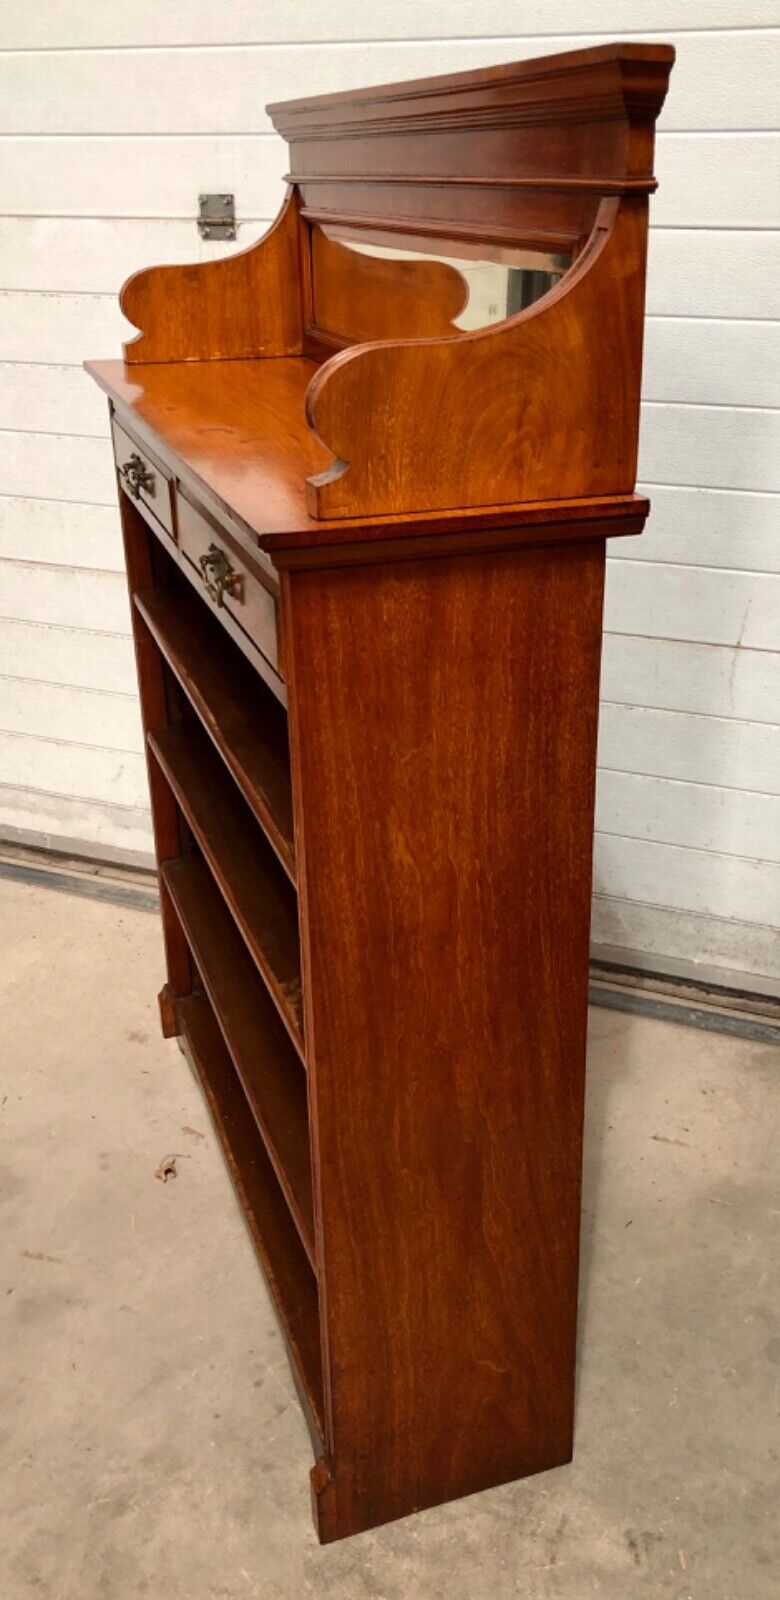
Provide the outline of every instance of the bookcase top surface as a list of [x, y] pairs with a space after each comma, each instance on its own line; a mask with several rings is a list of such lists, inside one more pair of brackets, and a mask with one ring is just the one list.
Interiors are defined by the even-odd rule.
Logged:
[[318, 365], [303, 357], [269, 359], [152, 363], [129, 366], [120, 361], [90, 363], [88, 369], [114, 400], [131, 411], [135, 422], [154, 436], [153, 447], [169, 455], [170, 465], [184, 466], [256, 533], [280, 533], [309, 523], [305, 500], [305, 479], [328, 464], [330, 455], [305, 423], [304, 396]]
[[[181, 480], [216, 508], [228, 512], [268, 551], [320, 544], [355, 543], [389, 528], [400, 535], [466, 531], [502, 527], [534, 529], [540, 525], [615, 520], [615, 532], [638, 531], [648, 506], [644, 498], [631, 494], [472, 508], [456, 507], [441, 511], [343, 519], [329, 524], [309, 514], [306, 503], [306, 477], [329, 463], [331, 456], [305, 421], [304, 396], [318, 364], [302, 357], [251, 360], [155, 363], [131, 366], [121, 361], [87, 362], [86, 369], [119, 408], [119, 414]], [[636, 530], [621, 527], [627, 517], [637, 522]]]

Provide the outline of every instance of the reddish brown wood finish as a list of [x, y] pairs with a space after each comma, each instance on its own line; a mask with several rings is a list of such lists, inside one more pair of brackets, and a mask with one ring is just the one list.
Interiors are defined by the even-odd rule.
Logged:
[[295, 1230], [239, 1080], [230, 1059], [208, 999], [198, 991], [177, 1004], [178, 1020], [190, 1060], [200, 1081], [280, 1321], [302, 1405], [315, 1449], [321, 1449], [323, 1404], [319, 1322], [316, 1281]]
[[292, 886], [262, 838], [257, 838], [256, 825], [238, 792], [225, 782], [218, 758], [205, 736], [194, 727], [179, 727], [149, 731], [149, 745], [173, 792], [299, 1054], [304, 1055], [301, 1021], [301, 987], [296, 896]]
[[[165, 727], [175, 715], [159, 652], [148, 629], [139, 614], [131, 607], [133, 636], [143, 727], [145, 738], [152, 727]], [[190, 952], [174, 914], [165, 888], [161, 885], [161, 905], [167, 973], [167, 982], [160, 995], [161, 1019], [165, 1036], [169, 1037], [178, 1032], [174, 1002], [178, 997], [189, 993], [192, 981]], [[137, 507], [119, 490], [119, 509], [129, 590], [151, 587], [154, 575], [153, 539]], [[147, 761], [156, 856], [158, 861], [178, 857], [186, 846], [186, 838], [173, 797], [147, 750]]]
[[[215, 744], [246, 800], [293, 882], [295, 877], [291, 786], [286, 718], [278, 703], [266, 695], [243, 657], [225, 640], [216, 637], [195, 597], [181, 584], [174, 589], [148, 589], [134, 595], [134, 603], [165, 658]], [[255, 703], [257, 716], [248, 718], [247, 705]]]
[[163, 865], [162, 875], [190, 944], [227, 1047], [247, 1097], [310, 1262], [316, 1273], [313, 1233], [312, 1189], [305, 1073], [294, 1054], [276, 1012], [252, 966], [251, 959], [220, 898], [206, 866], [194, 855]]
[[161, 525], [174, 540], [176, 536], [172, 475], [146, 450], [141, 449], [136, 441], [128, 436], [113, 416], [111, 430], [120, 487], [136, 505], [156, 532]]
[[306, 510], [306, 475], [326, 465], [327, 453], [306, 427], [304, 409], [306, 389], [317, 368], [311, 360], [281, 360], [155, 365], [128, 370], [121, 362], [88, 362], [88, 370], [120, 408], [126, 425], [144, 442], [152, 441], [176, 478], [231, 534], [247, 540], [246, 549], [267, 551], [277, 564], [385, 559], [385, 546], [392, 542], [394, 555], [416, 557], [457, 534], [456, 546], [464, 553], [485, 548], [485, 542], [536, 544], [593, 538], [596, 528], [610, 536], [641, 532], [649, 501], [632, 493], [500, 506], [455, 507], [451, 510], [366, 516], [320, 521]]
[[[90, 367], [116, 408], [117, 441], [154, 465], [171, 499], [168, 527], [147, 501], [120, 496], [150, 772], [168, 973], [160, 1004], [166, 1033], [183, 1029], [277, 1307], [316, 1451], [311, 1490], [320, 1539], [339, 1538], [418, 1508], [566, 1461], [571, 1454], [591, 856], [605, 539], [641, 530], [649, 506], [634, 492], [652, 134], [674, 55], [667, 45], [618, 46], [271, 108], [290, 144], [294, 191], [265, 241], [229, 261], [142, 273], [125, 289], [124, 307], [143, 331], [122, 362]], [[359, 257], [318, 233], [315, 222], [407, 245], [413, 236], [499, 254], [507, 248], [568, 250], [574, 262], [558, 286], [528, 311], [475, 335], [452, 331], [458, 283], [445, 268]], [[211, 604], [197, 570], [210, 533], [243, 572], [244, 600]]]
[[[275, 672], [279, 672], [280, 658], [276, 609], [278, 582], [272, 587], [256, 564], [248, 565], [245, 554], [214, 520], [206, 516], [181, 493], [177, 496], [178, 549], [191, 570], [188, 574], [205, 587], [210, 600], [225, 615], [219, 619], [226, 622], [229, 617], [252, 646], [256, 648]], [[216, 559], [229, 574], [232, 588], [220, 590], [215, 586], [213, 570], [207, 565], [210, 558]]]
[[389, 260], [369, 257], [330, 238], [318, 227], [310, 235], [312, 296], [308, 333], [331, 335], [344, 342], [404, 337], [447, 336], [453, 332], [452, 323], [467, 303], [468, 289], [465, 279], [454, 267], [432, 260]]
[[[307, 394], [307, 415], [311, 428], [338, 457], [334, 467], [309, 481], [309, 510], [318, 517], [445, 509], [466, 505], [493, 505], [632, 492], [636, 476], [643, 320], [647, 201], [605, 199], [588, 245], [558, 286], [537, 304], [493, 328], [446, 339], [356, 346], [334, 357], [313, 380]], [[372, 394], [393, 394], [393, 408], [371, 407]]]
[[316, 1497], [321, 1538], [334, 1537], [486, 1485], [566, 1461], [571, 1449], [593, 797], [604, 546], [296, 575], [290, 579], [292, 717], [295, 783], [301, 799], [299, 864], [323, 1266], [320, 1281], [329, 1363], [326, 1385], [328, 1437], [337, 1443], [332, 1473]]
[[265, 236], [244, 252], [204, 265], [158, 267], [138, 273], [126, 282], [119, 298], [126, 318], [142, 331], [124, 347], [127, 364], [186, 361], [294, 354], [301, 350], [302, 330], [297, 258], [298, 246], [297, 199], [291, 189], [277, 219]]

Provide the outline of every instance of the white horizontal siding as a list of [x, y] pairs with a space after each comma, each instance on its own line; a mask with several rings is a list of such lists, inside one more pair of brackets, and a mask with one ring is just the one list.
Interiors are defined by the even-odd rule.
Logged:
[[780, 701], [780, 659], [776, 654], [668, 639], [606, 633], [604, 643], [601, 683], [602, 697], [606, 702], [698, 714], [704, 716], [769, 723], [777, 722]]
[[33, 843], [41, 849], [68, 851], [78, 855], [103, 859], [115, 859], [149, 865], [153, 863], [153, 841], [147, 804], [137, 807], [74, 797], [49, 790], [39, 791], [27, 785], [20, 788], [0, 782], [0, 838]]
[[717, 319], [709, 315], [699, 319], [649, 318], [646, 325], [642, 395], [648, 400], [746, 407], [769, 407], [778, 405], [778, 374], [780, 370], [780, 322]]
[[[652, 203], [647, 280], [647, 311], [652, 315], [673, 317], [742, 318], [780, 318], [780, 233], [724, 227], [716, 231], [681, 227], [667, 228], [657, 225], [654, 199]], [[2, 263], [2, 227], [0, 223], [0, 284], [5, 286]]]
[[780, 793], [780, 724], [756, 723], [606, 702], [601, 707], [598, 750], [599, 765], [606, 768], [711, 785], [738, 790], [743, 788], [773, 794]]
[[120, 694], [65, 684], [47, 683], [0, 676], [0, 728], [3, 732], [28, 735], [50, 740], [54, 728], [61, 742], [95, 745], [104, 749], [137, 754], [143, 752], [143, 738], [137, 697], [133, 694]]
[[612, 540], [609, 547], [612, 559], [633, 560], [771, 573], [777, 566], [778, 536], [778, 506], [773, 494], [678, 486], [652, 486], [652, 514], [642, 536]]
[[600, 832], [689, 847], [724, 854], [780, 861], [780, 796], [676, 781], [633, 773], [602, 769], [598, 776], [597, 802]]
[[68, 501], [7, 496], [0, 498], [0, 555], [2, 559], [101, 569], [114, 572], [121, 572], [123, 564], [121, 536], [115, 507], [94, 505]]
[[[267, 100], [505, 60], [620, 37], [670, 38], [679, 53], [658, 139], [649, 267], [640, 475], [654, 506], [645, 536], [613, 543], [608, 580], [599, 751], [594, 938], [651, 963], [697, 961], [758, 979], [780, 976], [780, 953], [774, 932], [780, 767], [780, 569], [776, 529], [780, 466], [778, 390], [780, 299], [780, 144], [774, 103], [780, 18], [765, 0], [595, 0], [526, 1], [521, 8], [492, 0], [405, 1], [370, 12], [355, 0], [213, 4], [71, 0], [67, 7], [30, 7], [3, 18], [0, 58], [0, 832], [133, 856], [151, 847], [105, 401], [79, 370], [84, 357], [115, 356], [130, 331], [115, 303], [119, 285], [132, 271], [156, 261], [202, 260], [246, 246], [277, 212], [287, 154], [263, 116]], [[235, 192], [241, 229], [236, 247], [205, 245], [192, 222], [199, 191]]]
[[616, 632], [740, 646], [750, 649], [780, 651], [780, 575], [750, 572], [613, 560], [609, 564], [605, 609], [605, 626]]
[[597, 831], [594, 855], [594, 888], [595, 892], [730, 920], [769, 926], [776, 922], [780, 893], [780, 868], [777, 864], [660, 843], [603, 834]]
[[238, 214], [244, 219], [272, 218], [279, 208], [283, 176], [289, 163], [283, 142], [269, 136], [174, 137], [164, 138], [143, 135], [123, 138], [93, 136], [70, 138], [54, 136], [0, 138], [0, 212], [22, 216], [82, 216], [86, 218], [180, 218], [189, 220], [193, 240], [197, 237], [194, 222], [198, 192], [234, 192]]
[[644, 38], [657, 29], [670, 30], [676, 40], [684, 30], [759, 28], [776, 24], [778, 11], [771, 0], [696, 0], [695, 7], [682, 7], [679, 0], [577, 0], [558, 0], [552, 13], [547, 0], [524, 0], [521, 8], [501, 0], [431, 0], [422, 8], [417, 0], [395, 0], [391, 7], [367, 8], [363, 0], [304, 0], [292, 6], [285, 0], [232, 0], [228, 8], [216, 8], [211, 0], [190, 0], [162, 5], [156, 0], [136, 0], [130, 9], [124, 0], [103, 0], [97, 9], [91, 0], [68, 0], [67, 6], [47, 10], [42, 7], [16, 8], [4, 17], [3, 38], [6, 49], [131, 47], [184, 45], [200, 50], [207, 45], [300, 43], [425, 38], [505, 36], [510, 21], [519, 58], [529, 53], [538, 36], [551, 35], [555, 49], [567, 48], [567, 36], [583, 33], [591, 40], [599, 37]]
[[[81, 367], [85, 336], [94, 359], [121, 354], [121, 343], [134, 335], [135, 330], [120, 311], [115, 296], [63, 294], [4, 290], [0, 295], [0, 362], [57, 365], [68, 364]], [[57, 330], [56, 348], [52, 344], [52, 328]]]
[[3, 494], [63, 501], [85, 500], [104, 505], [116, 504], [116, 478], [111, 451], [101, 439], [70, 435], [64, 436], [34, 432], [0, 432], [0, 482]]
[[593, 899], [592, 939], [597, 956], [625, 962], [628, 951], [633, 964], [654, 973], [690, 973], [692, 964], [707, 978], [717, 975], [734, 987], [775, 993], [780, 975], [780, 949], [776, 926], [736, 921], [640, 901], [596, 892]]
[[[135, 694], [135, 676], [132, 643], [128, 632], [112, 634], [95, 628], [75, 629], [59, 624], [46, 624], [0, 618], [0, 660], [6, 673], [33, 680]], [[56, 723], [50, 731], [56, 734]]]
[[[201, 240], [191, 221], [141, 217], [0, 216], [0, 289], [107, 294], [114, 298], [124, 279], [151, 262], [178, 264], [208, 260], [246, 248], [262, 233], [270, 218], [252, 223], [239, 222], [236, 244]], [[745, 269], [762, 282], [760, 250], [763, 235], [753, 235], [752, 251], [741, 251], [757, 264]], [[723, 314], [739, 315], [731, 303]], [[731, 276], [736, 280], [742, 275], [734, 268]], [[735, 280], [735, 295], [743, 292]]]
[[0, 431], [55, 432], [109, 438], [108, 400], [79, 365], [49, 364], [42, 362], [0, 362]]
[[[0, 133], [200, 133], [208, 136], [271, 131], [264, 103], [292, 96], [341, 90], [345, 81], [368, 85], [510, 61], [518, 57], [517, 38], [355, 41], [336, 45], [322, 41], [277, 46], [271, 50], [252, 44], [201, 49], [195, 63], [190, 50], [134, 50], [131, 72], [122, 49], [21, 52], [0, 56]], [[687, 33], [676, 37], [677, 61], [665, 118], [666, 130], [696, 131], [706, 125], [719, 130], [772, 129], [776, 118], [776, 86], [780, 73], [780, 37], [775, 29]], [[561, 47], [560, 38], [544, 35], [523, 39], [522, 56], [540, 56]], [[586, 34], [568, 37], [565, 48], [581, 48], [591, 42]], [[193, 70], [209, 93], [197, 93]], [[259, 72], [263, 82], [262, 97], [257, 94]]]
[[122, 574], [71, 567], [58, 567], [32, 563], [0, 561], [0, 617], [62, 625], [75, 628], [96, 628], [108, 632], [128, 632], [130, 625], [127, 587]]
[[95, 747], [55, 738], [0, 732], [0, 771], [9, 786], [97, 802], [141, 808], [146, 806], [148, 794], [144, 754]]
[[[652, 403], [645, 405], [640, 433], [639, 472], [641, 486], [652, 492], [655, 486], [682, 486], [754, 491], [780, 492], [780, 411], [735, 409], [722, 405], [704, 406]], [[734, 536], [738, 538], [738, 527], [735, 523]]]

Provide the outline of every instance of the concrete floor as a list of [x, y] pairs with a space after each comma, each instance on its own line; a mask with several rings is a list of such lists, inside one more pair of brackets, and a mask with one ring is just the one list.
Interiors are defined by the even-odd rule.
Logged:
[[[0, 1600], [253, 1600], [578, 1600], [670, 1595], [675, 1600], [777, 1600], [780, 1590], [777, 1531], [778, 1296], [771, 1283], [771, 1234], [780, 1214], [777, 1175], [780, 1062], [774, 1049], [604, 1010], [591, 1017], [578, 1431], [574, 1465], [425, 1513], [324, 1550], [315, 1541], [308, 1508], [309, 1447], [275, 1324], [198, 1090], [177, 1048], [159, 1037], [154, 997], [163, 969], [157, 919], [151, 913], [0, 880], [3, 937], [0, 1102]], [[176, 1181], [155, 1181], [157, 1163], [171, 1152], [178, 1157]]]

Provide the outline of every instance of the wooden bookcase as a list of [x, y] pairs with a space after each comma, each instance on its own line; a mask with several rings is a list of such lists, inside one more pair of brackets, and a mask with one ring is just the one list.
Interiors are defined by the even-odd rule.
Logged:
[[641, 532], [649, 504], [635, 494], [647, 228], [654, 131], [674, 57], [669, 46], [628, 44], [269, 108], [290, 147], [289, 187], [277, 222], [257, 245], [200, 267], [156, 267], [129, 280], [121, 304], [139, 332], [120, 361], [89, 364], [110, 403], [158, 861], [167, 975], [160, 999], [163, 1031], [181, 1039], [203, 1088], [279, 1317], [315, 1450], [311, 1495], [320, 1539], [336, 1539], [414, 1510], [567, 1461], [571, 1455], [595, 752], [606, 538]]

